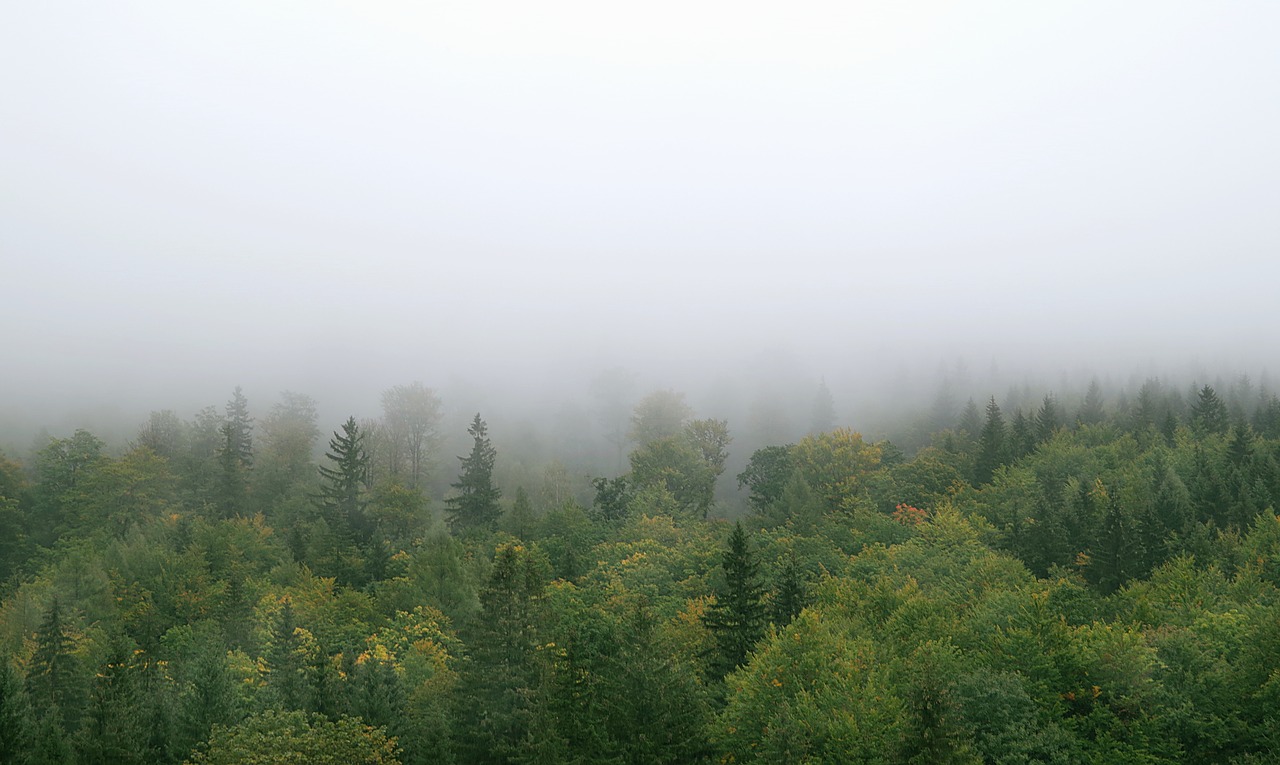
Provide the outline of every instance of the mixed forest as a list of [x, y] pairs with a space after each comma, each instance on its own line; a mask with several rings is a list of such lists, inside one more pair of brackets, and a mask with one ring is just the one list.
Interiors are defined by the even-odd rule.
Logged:
[[[1061, 763], [1261, 763], [1280, 761], [1280, 399], [1249, 384], [1172, 384], [1152, 378], [1140, 386], [980, 399], [946, 413], [926, 412], [885, 438], [835, 426], [829, 395], [821, 388], [812, 425], [777, 443], [735, 444], [733, 422], [696, 416], [679, 393], [658, 390], [633, 403], [611, 449], [587, 473], [551, 454], [503, 453], [481, 411], [461, 434], [442, 433], [444, 401], [421, 383], [387, 389], [380, 417], [320, 423], [315, 400], [293, 392], [255, 411], [242, 391], [189, 417], [155, 411], [128, 443], [108, 444], [85, 429], [45, 439], [28, 453], [0, 456], [0, 763], [60, 763], [404, 763]], [[537, 467], [504, 474], [503, 460]]]

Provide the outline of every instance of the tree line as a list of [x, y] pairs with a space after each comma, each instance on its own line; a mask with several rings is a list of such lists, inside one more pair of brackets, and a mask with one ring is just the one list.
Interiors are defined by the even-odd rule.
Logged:
[[[724, 420], [699, 419], [678, 393], [660, 390], [638, 401], [628, 420], [626, 467], [613, 475], [575, 476], [549, 460], [542, 485], [502, 490], [495, 473], [503, 458], [479, 412], [466, 432], [471, 446], [450, 465], [440, 455], [442, 402], [418, 383], [387, 391], [380, 420], [346, 419], [321, 447], [314, 400], [290, 392], [256, 422], [242, 391], [185, 423], [170, 411], [152, 414], [128, 449], [116, 455], [88, 431], [50, 440], [28, 462], [0, 461], [0, 761], [19, 763], [229, 763], [233, 762], [470, 763], [884, 762], [889, 763], [1266, 762], [1280, 740], [1280, 516], [1280, 401], [1266, 393], [1221, 396], [1212, 384], [1184, 391], [1152, 379], [1131, 396], [1107, 398], [1096, 384], [1071, 408], [1054, 397], [968, 405], [938, 426], [911, 452], [835, 425], [831, 396], [820, 387], [809, 435], [753, 450], [737, 477], [724, 476], [733, 439]], [[725, 505], [716, 487], [736, 478], [742, 506]], [[454, 476], [442, 497], [428, 490], [437, 470]]]

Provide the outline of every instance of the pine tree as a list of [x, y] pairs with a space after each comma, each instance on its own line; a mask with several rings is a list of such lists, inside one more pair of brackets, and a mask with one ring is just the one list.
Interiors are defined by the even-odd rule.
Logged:
[[531, 723], [531, 701], [538, 683], [538, 665], [535, 657], [540, 607], [545, 575], [531, 552], [522, 545], [505, 544], [497, 548], [489, 577], [479, 596], [483, 612], [475, 619], [469, 642], [473, 658], [463, 685], [462, 715], [470, 721], [459, 742], [467, 762], [508, 762], [529, 735]]
[[59, 602], [55, 596], [38, 630], [35, 650], [32, 656], [27, 679], [27, 689], [38, 716], [48, 720], [58, 727], [73, 728], [77, 711], [76, 671], [72, 640], [68, 629], [64, 622]]
[[198, 744], [208, 739], [214, 725], [228, 725], [240, 717], [240, 711], [236, 707], [235, 681], [228, 668], [225, 653], [220, 641], [210, 640], [192, 660], [190, 681], [182, 691], [178, 701], [177, 720], [179, 748], [183, 754], [189, 752]]
[[1105, 417], [1103, 396], [1098, 381], [1094, 378], [1090, 383], [1085, 399], [1077, 418], [1081, 425], [1093, 425], [1100, 424]]
[[1036, 437], [1038, 443], [1043, 443], [1051, 439], [1061, 424], [1056, 401], [1051, 394], [1045, 396], [1042, 404], [1035, 417]]
[[141, 669], [136, 663], [132, 645], [123, 638], [117, 638], [112, 644], [104, 664], [100, 666], [92, 685], [84, 722], [80, 730], [78, 750], [82, 762], [107, 763], [126, 765], [133, 763], [140, 765], [156, 761], [155, 754], [149, 749], [150, 737], [144, 707], [145, 698], [141, 681]]
[[20, 675], [8, 655], [0, 654], [0, 763], [8, 763], [12, 765], [26, 765], [31, 762], [31, 755], [35, 742], [36, 726], [34, 714]]
[[534, 519], [531, 502], [523, 486], [518, 486], [513, 505], [506, 515], [505, 522], [505, 529], [519, 539], [526, 539], [533, 528]]
[[836, 419], [834, 400], [824, 378], [819, 384], [812, 402], [809, 435], [815, 435], [829, 431], [834, 427]]
[[246, 469], [252, 466], [253, 460], [252, 435], [253, 425], [253, 419], [249, 414], [247, 400], [243, 394], [241, 389], [238, 385], [234, 390], [232, 399], [227, 403], [225, 411], [226, 418], [225, 423], [230, 426], [231, 437], [230, 442], [235, 457]]
[[458, 493], [446, 500], [448, 521], [452, 530], [458, 534], [480, 531], [495, 531], [501, 512], [498, 502], [502, 493], [493, 485], [492, 476], [497, 453], [487, 436], [487, 426], [477, 412], [468, 431], [474, 440], [473, 449], [467, 457], [459, 457], [463, 469], [457, 481], [451, 485]]
[[233, 517], [245, 513], [250, 471], [252, 467], [253, 458], [251, 433], [253, 420], [249, 415], [247, 402], [240, 387], [236, 387], [232, 398], [226, 406], [226, 416], [219, 429], [220, 443], [216, 453], [219, 470], [217, 503], [223, 517]]
[[269, 673], [267, 685], [275, 708], [287, 711], [308, 709], [310, 701], [310, 666], [296, 622], [291, 599], [285, 598], [278, 619], [275, 625], [265, 661]]
[[962, 412], [958, 427], [967, 442], [972, 443], [976, 441], [981, 428], [981, 416], [978, 408], [971, 397], [967, 402]]
[[762, 588], [759, 582], [759, 565], [749, 547], [749, 541], [739, 521], [730, 536], [722, 561], [724, 583], [716, 592], [716, 599], [702, 618], [714, 637], [717, 650], [712, 658], [711, 667], [716, 678], [722, 677], [745, 663], [755, 645], [764, 634], [766, 614]]
[[1226, 432], [1229, 426], [1229, 418], [1227, 409], [1212, 387], [1206, 384], [1197, 394], [1197, 398], [1191, 409], [1192, 414], [1191, 419], [1193, 426], [1200, 434], [1222, 434]]
[[1005, 426], [1001, 412], [992, 396], [986, 408], [987, 417], [979, 438], [974, 468], [974, 486], [980, 486], [990, 483], [996, 469], [1006, 462], [1008, 456]]
[[370, 533], [369, 523], [365, 513], [369, 468], [369, 458], [363, 443], [363, 437], [353, 417], [349, 417], [339, 432], [335, 431], [329, 445], [330, 449], [325, 455], [330, 464], [322, 465], [318, 468], [322, 480], [320, 500], [326, 519], [335, 532], [349, 541], [364, 542]]
[[779, 576], [775, 589], [771, 607], [771, 620], [779, 629], [790, 623], [803, 609], [807, 603], [805, 583], [793, 550]]
[[1022, 409], [1018, 407], [1015, 411], [1009, 430], [1009, 451], [1011, 459], [1017, 460], [1033, 451], [1038, 438], [1033, 430], [1032, 421], [1024, 415]]

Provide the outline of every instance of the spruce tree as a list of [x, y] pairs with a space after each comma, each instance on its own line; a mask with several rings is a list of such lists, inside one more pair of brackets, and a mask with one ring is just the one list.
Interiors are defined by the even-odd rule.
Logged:
[[829, 431], [835, 426], [836, 416], [834, 400], [832, 395], [823, 378], [819, 384], [813, 399], [811, 410], [809, 434], [814, 435]]
[[717, 650], [710, 663], [715, 677], [719, 678], [745, 664], [753, 648], [764, 634], [766, 614], [762, 588], [759, 582], [759, 565], [750, 549], [748, 538], [739, 521], [730, 536], [722, 561], [724, 584], [716, 591], [716, 598], [703, 617], [703, 621], [714, 637]]
[[1104, 404], [1101, 389], [1097, 380], [1093, 379], [1090, 383], [1084, 402], [1077, 416], [1079, 423], [1083, 425], [1091, 425], [1100, 424], [1104, 418]]
[[805, 607], [807, 599], [804, 580], [793, 550], [780, 574], [775, 587], [770, 616], [773, 623], [780, 629], [790, 623]]
[[64, 620], [59, 600], [54, 598], [39, 628], [27, 678], [27, 689], [38, 716], [50, 722], [56, 727], [73, 728], [77, 710], [76, 671], [72, 640]]
[[1046, 395], [1040, 408], [1036, 413], [1035, 422], [1037, 442], [1042, 443], [1051, 439], [1056, 431], [1061, 425], [1056, 399], [1051, 395]]
[[155, 753], [150, 748], [148, 721], [144, 709], [145, 699], [140, 667], [136, 663], [132, 644], [124, 638], [117, 638], [112, 641], [106, 660], [99, 668], [92, 683], [84, 723], [80, 730], [78, 748], [82, 762], [144, 765], [156, 761]]
[[1197, 394], [1197, 398], [1191, 408], [1191, 420], [1194, 428], [1201, 434], [1222, 434], [1226, 432], [1229, 426], [1229, 417], [1227, 408], [1210, 385], [1205, 385]]
[[461, 701], [462, 718], [473, 721], [463, 730], [459, 742], [466, 762], [509, 762], [529, 735], [532, 722], [531, 702], [535, 695], [539, 669], [536, 653], [545, 570], [527, 547], [516, 544], [504, 544], [497, 548], [489, 576], [479, 595], [482, 611], [473, 622], [469, 639], [472, 659], [466, 670]]
[[992, 396], [986, 408], [986, 421], [979, 436], [974, 468], [974, 486], [980, 486], [990, 483], [996, 469], [1007, 461], [1008, 453], [1005, 426], [1001, 412]]
[[492, 475], [497, 454], [487, 435], [487, 426], [477, 412], [468, 431], [474, 440], [473, 449], [468, 456], [460, 457], [462, 471], [457, 482], [450, 484], [458, 493], [446, 500], [448, 521], [452, 530], [459, 534], [480, 531], [495, 531], [501, 512], [498, 502], [502, 493], [493, 485]]
[[243, 514], [247, 509], [246, 504], [250, 472], [253, 460], [252, 435], [253, 419], [249, 416], [247, 401], [238, 385], [226, 407], [226, 416], [219, 430], [220, 442], [217, 452], [219, 475], [218, 507], [225, 518]]
[[325, 517], [333, 530], [349, 541], [364, 542], [369, 535], [369, 525], [364, 510], [367, 503], [365, 498], [369, 473], [369, 457], [364, 447], [363, 437], [353, 417], [349, 417], [339, 432], [335, 431], [330, 443], [330, 449], [325, 455], [329, 463], [318, 468], [322, 480], [320, 500]]
[[0, 654], [0, 762], [16, 765], [26, 765], [32, 761], [31, 757], [35, 742], [36, 727], [35, 718], [21, 676], [8, 655]]

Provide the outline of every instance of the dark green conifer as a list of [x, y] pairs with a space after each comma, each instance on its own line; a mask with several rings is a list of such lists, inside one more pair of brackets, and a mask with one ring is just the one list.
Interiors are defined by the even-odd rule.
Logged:
[[759, 582], [759, 566], [749, 545], [748, 538], [739, 521], [730, 536], [722, 558], [723, 582], [716, 592], [716, 598], [703, 617], [704, 623], [714, 636], [717, 650], [711, 661], [712, 676], [719, 678], [745, 664], [751, 652], [764, 633], [766, 614], [762, 588]]
[[1008, 460], [1008, 448], [1005, 425], [1000, 409], [992, 396], [986, 408], [986, 421], [979, 436], [974, 468], [974, 486], [980, 486], [990, 483], [996, 469]]
[[36, 719], [20, 674], [7, 654], [0, 654], [0, 763], [10, 763], [14, 765], [27, 765], [32, 762], [31, 757], [36, 740]]
[[369, 473], [369, 457], [364, 446], [364, 437], [352, 416], [342, 426], [341, 432], [335, 431], [329, 445], [330, 449], [325, 456], [328, 462], [318, 468], [321, 477], [320, 500], [325, 518], [335, 532], [349, 541], [364, 542], [370, 533], [370, 525], [365, 513]]
[[502, 493], [493, 484], [492, 475], [496, 459], [496, 452], [487, 435], [487, 426], [477, 412], [467, 432], [473, 437], [473, 448], [469, 456], [461, 457], [462, 471], [457, 482], [450, 485], [458, 492], [446, 500], [448, 521], [454, 533], [463, 534], [478, 531], [495, 531], [502, 511], [498, 503]]
[[1192, 404], [1191, 413], [1192, 424], [1198, 433], [1205, 434], [1222, 434], [1226, 432], [1229, 426], [1229, 418], [1227, 408], [1210, 385], [1205, 385], [1197, 394], [1196, 401]]

